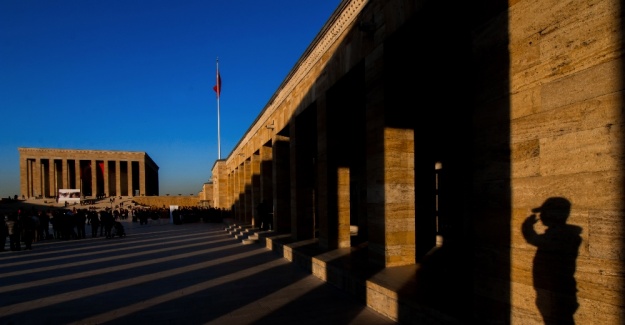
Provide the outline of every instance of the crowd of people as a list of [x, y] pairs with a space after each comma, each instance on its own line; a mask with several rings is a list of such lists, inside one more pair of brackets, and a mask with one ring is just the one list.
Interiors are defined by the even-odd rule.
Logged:
[[[32, 250], [33, 243], [48, 240], [75, 240], [87, 238], [86, 229], [90, 226], [92, 238], [101, 237], [110, 238], [115, 235], [116, 223], [132, 218], [132, 222], [137, 222], [141, 225], [147, 225], [149, 220], [157, 220], [161, 218], [170, 219], [170, 210], [165, 208], [145, 207], [128, 209], [121, 207], [115, 209], [75, 208], [47, 209], [43, 210], [33, 207], [29, 209], [18, 209], [13, 212], [5, 214], [0, 223], [0, 251], [9, 251]], [[221, 222], [226, 212], [220, 209], [200, 207], [181, 207], [173, 212], [173, 222], [177, 224], [201, 221], [208, 222]], [[9, 248], [6, 248], [8, 238]]]
[[13, 251], [26, 250], [31, 250], [33, 243], [46, 240], [55, 239], [61, 240], [82, 239], [87, 238], [86, 226], [90, 225], [92, 238], [102, 236], [108, 238], [112, 237], [112, 229], [117, 220], [128, 218], [128, 211], [124, 209], [116, 210], [105, 209], [98, 211], [92, 209], [74, 208], [72, 209], [50, 209], [44, 210], [33, 208], [26, 210], [19, 209], [14, 212], [6, 214], [0, 222], [0, 251], [6, 251], [7, 238], [9, 243], [9, 250]]

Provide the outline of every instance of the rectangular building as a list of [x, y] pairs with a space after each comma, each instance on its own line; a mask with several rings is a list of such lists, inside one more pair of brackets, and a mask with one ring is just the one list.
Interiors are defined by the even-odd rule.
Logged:
[[20, 192], [23, 197], [55, 197], [60, 189], [80, 189], [83, 196], [99, 197], [106, 196], [150, 196], [159, 195], [158, 171], [159, 167], [145, 152], [97, 150], [34, 148], [18, 148], [20, 155]]

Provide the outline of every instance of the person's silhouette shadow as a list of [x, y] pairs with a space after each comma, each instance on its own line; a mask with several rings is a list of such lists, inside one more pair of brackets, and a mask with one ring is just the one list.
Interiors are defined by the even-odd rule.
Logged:
[[[582, 227], [566, 224], [570, 211], [571, 204], [567, 199], [560, 197], [550, 197], [539, 207], [532, 209], [533, 214], [524, 221], [522, 227], [522, 234], [528, 243], [537, 247], [536, 254], [533, 261], [533, 284], [536, 291], [536, 304], [546, 324], [575, 324], [573, 316], [579, 306], [576, 295], [577, 290], [574, 276], [576, 269], [576, 260], [581, 242]], [[541, 234], [536, 232], [534, 225], [540, 220], [547, 229]], [[540, 213], [540, 218], [535, 214]]]

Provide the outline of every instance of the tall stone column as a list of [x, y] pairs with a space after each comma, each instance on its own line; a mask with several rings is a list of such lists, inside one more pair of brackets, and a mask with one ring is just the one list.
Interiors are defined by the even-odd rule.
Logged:
[[[367, 195], [369, 243], [369, 259], [374, 264], [389, 267], [416, 264], [415, 241], [415, 154], [414, 129], [400, 123], [408, 123], [400, 118], [405, 115], [401, 104], [392, 105], [385, 102], [385, 92], [384, 83], [368, 83], [366, 109], [366, 153]], [[384, 51], [378, 51], [367, 58], [367, 80], [384, 79], [379, 75], [383, 70]]]
[[97, 191], [98, 188], [97, 183], [97, 169], [98, 169], [97, 165], [97, 161], [92, 159], [91, 162], [91, 176], [92, 184], [91, 189], [93, 197], [94, 196], [98, 194]]
[[132, 181], [133, 177], [132, 170], [132, 161], [128, 161], [127, 164], [127, 182], [128, 196], [134, 196], [134, 193], [132, 185], [133, 185]]
[[49, 182], [48, 197], [53, 197], [56, 195], [58, 183], [57, 180], [56, 166], [55, 161], [54, 159], [49, 159], [49, 166], [48, 175]]
[[110, 173], [109, 162], [105, 160], [103, 164], [104, 170], [103, 169], [104, 188], [104, 192], [106, 196], [111, 196], [110, 181]]
[[[82, 171], [80, 167], [80, 159], [75, 159], [74, 162], [74, 174], [76, 187], [78, 187], [81, 191], [81, 195], [85, 195], [83, 186], [82, 181]], [[64, 184], [63, 186], [65, 187], [71, 176], [67, 175], [65, 176], [64, 177]], [[64, 165], [68, 167], [68, 161], [66, 160], [64, 164]]]
[[217, 161], [214, 166], [212, 170], [213, 196], [213, 207], [220, 208], [227, 208], [227, 196], [229, 195], [228, 188], [228, 176], [225, 171], [226, 171], [226, 166], [224, 161]]
[[290, 125], [290, 131], [291, 136], [290, 141], [291, 202], [294, 202], [291, 206], [291, 224], [293, 239], [298, 240], [303, 240], [315, 238], [315, 230], [317, 219], [316, 212], [316, 204], [317, 196], [316, 185], [317, 177], [316, 173], [317, 153], [317, 142], [316, 117], [315, 110], [309, 110], [304, 114], [298, 115]]
[[[65, 189], [66, 188], [68, 188], [69, 178], [69, 167], [68, 163], [69, 163], [67, 159], [62, 159], [61, 162], [61, 187]], [[54, 194], [58, 196], [58, 193]], [[78, 187], [80, 186], [79, 184]]]
[[261, 200], [264, 200], [267, 204], [272, 204], [273, 195], [272, 170], [273, 172], [272, 150], [272, 146], [261, 146], [260, 151], [261, 166], [260, 167], [260, 182]]
[[290, 183], [290, 159], [289, 138], [287, 137], [276, 135], [272, 142], [272, 158], [273, 162], [272, 167], [273, 199], [273, 226], [275, 231], [279, 233], [291, 233], [291, 206]]
[[143, 160], [139, 162], [139, 186], [140, 194], [141, 196], [146, 195], [146, 171], [145, 160], [144, 162]]
[[253, 224], [253, 212], [254, 210], [252, 188], [252, 165], [251, 158], [249, 158], [244, 161], [244, 202], [245, 216], [245, 220], [247, 224]]
[[245, 181], [244, 162], [242, 162], [238, 168], [237, 173], [238, 192], [237, 195], [237, 211], [238, 219], [245, 223]]
[[261, 220], [258, 214], [257, 208], [261, 201], [260, 173], [260, 167], [261, 163], [260, 152], [253, 154], [251, 158], [250, 164], [251, 180], [251, 206], [252, 224], [256, 227], [260, 227]]
[[233, 205], [235, 193], [235, 184], [236, 184], [234, 171], [229, 171], [228, 176], [227, 174], [228, 180], [228, 193], [226, 206], [229, 210], [233, 210]]
[[239, 199], [239, 173], [240, 167], [238, 166], [231, 171], [232, 190], [231, 199], [231, 208], [234, 213], [233, 216], [234, 217], [238, 220], [238, 215], [235, 215], [238, 213], [239, 209], [238, 205]]
[[42, 195], [43, 191], [42, 190], [42, 174], [41, 170], [42, 168], [41, 159], [42, 158], [38, 157], [35, 159], [34, 174], [33, 172], [34, 186], [34, 196], [37, 197], [41, 195]]
[[[273, 218], [273, 185], [272, 170], [273, 166], [272, 157], [272, 148], [269, 146], [261, 146], [260, 151], [260, 157], [261, 161], [260, 170], [260, 200], [269, 206], [270, 217]], [[274, 221], [270, 220], [270, 224], [273, 230]]]
[[27, 159], [25, 158], [20, 158], [20, 195], [27, 196], [29, 196], [30, 180], [30, 176], [29, 178], [30, 173], [28, 169], [29, 168], [29, 164]]
[[120, 160], [115, 160], [115, 180], [116, 196], [120, 196], [122, 194], [121, 189], [121, 165]]

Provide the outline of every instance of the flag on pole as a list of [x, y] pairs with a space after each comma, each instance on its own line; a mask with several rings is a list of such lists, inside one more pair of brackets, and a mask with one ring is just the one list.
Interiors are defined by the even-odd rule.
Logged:
[[216, 80], [216, 84], [213, 88], [213, 89], [216, 93], [218, 98], [220, 96], [221, 88], [221, 80], [219, 70], [217, 70]]

